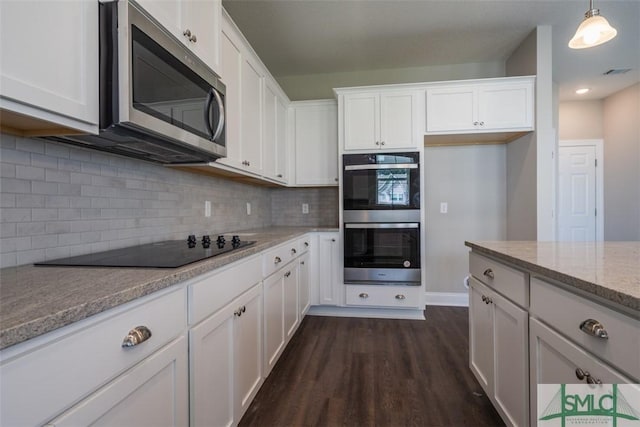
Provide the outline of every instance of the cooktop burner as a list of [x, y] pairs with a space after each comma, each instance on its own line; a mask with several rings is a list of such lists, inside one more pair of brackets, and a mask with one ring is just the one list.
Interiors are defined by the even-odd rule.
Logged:
[[213, 243], [209, 236], [203, 236], [199, 243], [194, 235], [190, 235], [186, 241], [182, 240], [166, 241], [112, 250], [91, 254], [59, 259], [37, 263], [34, 265], [45, 266], [125, 267], [154, 268], [174, 268], [179, 267], [248, 246], [253, 245], [256, 241], [241, 241], [238, 235], [233, 236], [229, 243], [222, 234]]

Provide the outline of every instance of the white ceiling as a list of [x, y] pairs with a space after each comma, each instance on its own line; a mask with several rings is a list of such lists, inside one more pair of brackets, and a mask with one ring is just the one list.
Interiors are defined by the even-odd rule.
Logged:
[[[594, 48], [582, 50], [568, 49], [567, 44], [588, 8], [588, 0], [448, 0], [444, 1], [426, 0], [223, 0], [224, 6], [265, 64], [275, 77], [364, 70], [430, 66], [435, 65], [503, 61], [537, 25], [551, 25], [553, 34], [553, 76], [560, 87], [560, 100], [597, 99], [605, 97], [640, 80], [640, 0], [595, 0], [595, 5], [618, 31], [618, 36], [610, 42]], [[602, 76], [611, 68], [633, 68], [629, 73], [615, 76]], [[573, 91], [581, 86], [591, 87], [591, 93], [578, 97]]]

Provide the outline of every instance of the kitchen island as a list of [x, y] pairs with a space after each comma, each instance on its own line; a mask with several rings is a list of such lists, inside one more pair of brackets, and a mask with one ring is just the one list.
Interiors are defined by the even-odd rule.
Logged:
[[469, 322], [470, 368], [507, 425], [536, 425], [540, 416], [537, 398], [537, 384], [615, 384], [638, 383], [640, 379], [640, 242], [568, 242], [495, 241], [491, 242], [464, 242], [471, 250], [469, 257]]

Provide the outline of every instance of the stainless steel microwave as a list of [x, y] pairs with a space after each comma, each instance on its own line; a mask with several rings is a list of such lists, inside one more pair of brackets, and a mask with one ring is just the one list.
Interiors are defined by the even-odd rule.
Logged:
[[225, 87], [214, 72], [175, 37], [139, 6], [128, 0], [99, 3], [100, 58], [99, 62], [100, 82], [99, 135], [86, 135], [49, 138], [160, 163], [175, 164], [209, 162], [226, 155]]

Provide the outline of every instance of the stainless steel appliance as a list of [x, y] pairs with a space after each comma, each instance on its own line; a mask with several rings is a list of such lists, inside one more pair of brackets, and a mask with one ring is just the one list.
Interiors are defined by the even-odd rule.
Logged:
[[344, 227], [344, 278], [345, 284], [370, 284], [393, 285], [406, 285], [419, 286], [421, 281], [420, 268], [420, 224], [416, 223], [346, 223]]
[[420, 179], [419, 152], [400, 153], [349, 154], [343, 155], [343, 214], [344, 222], [363, 222], [367, 221], [384, 222], [420, 222]]
[[135, 4], [126, 0], [99, 3], [100, 53], [100, 98], [99, 135], [74, 135], [48, 138], [160, 163], [173, 164], [207, 162], [226, 156], [225, 105], [225, 87], [211, 69], [149, 15]]
[[37, 263], [34, 265], [43, 266], [73, 266], [96, 267], [112, 267], [167, 268], [175, 268], [222, 254], [248, 246], [253, 245], [256, 241], [242, 241], [236, 234], [228, 242], [223, 235], [218, 236], [216, 240], [212, 242], [209, 236], [204, 235], [199, 243], [194, 235], [190, 235], [187, 240], [172, 240], [112, 250], [91, 254], [59, 259]]

